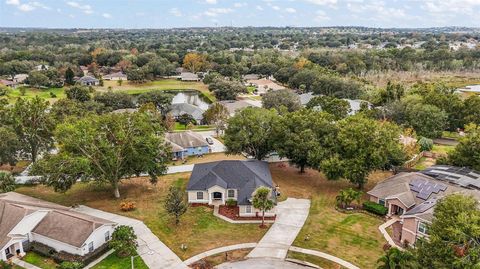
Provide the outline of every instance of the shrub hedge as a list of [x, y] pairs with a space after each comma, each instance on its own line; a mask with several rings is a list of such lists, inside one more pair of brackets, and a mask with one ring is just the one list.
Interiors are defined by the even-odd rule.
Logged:
[[363, 208], [367, 211], [375, 214], [383, 216], [387, 214], [388, 210], [385, 206], [379, 204], [371, 201], [365, 201], [363, 204]]

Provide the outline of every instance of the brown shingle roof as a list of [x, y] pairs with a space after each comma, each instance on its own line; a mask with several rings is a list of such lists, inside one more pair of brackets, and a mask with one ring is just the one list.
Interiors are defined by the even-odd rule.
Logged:
[[13, 228], [27, 215], [34, 211], [0, 200], [0, 248], [1, 248], [10, 241], [10, 237], [8, 235]]

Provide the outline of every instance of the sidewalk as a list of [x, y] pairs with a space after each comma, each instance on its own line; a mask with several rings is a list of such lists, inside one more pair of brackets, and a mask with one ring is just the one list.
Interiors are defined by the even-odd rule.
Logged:
[[275, 222], [258, 244], [247, 256], [247, 258], [268, 258], [285, 259], [287, 255], [288, 250], [303, 226], [309, 214], [310, 200], [302, 199], [288, 198], [287, 200], [279, 203], [276, 208], [276, 212], [277, 216]]
[[125, 225], [132, 226], [137, 236], [137, 242], [138, 244], [137, 251], [147, 266], [152, 269], [186, 269], [188, 268], [173, 251], [172, 251], [154, 235], [148, 227], [142, 222], [138, 220], [110, 213], [84, 206], [80, 206], [74, 210], [76, 211], [96, 217], [101, 218], [115, 222], [121, 225]]
[[17, 258], [13, 258], [12, 261], [15, 264], [23, 268], [28, 269], [42, 269], [36, 266], [26, 262]]

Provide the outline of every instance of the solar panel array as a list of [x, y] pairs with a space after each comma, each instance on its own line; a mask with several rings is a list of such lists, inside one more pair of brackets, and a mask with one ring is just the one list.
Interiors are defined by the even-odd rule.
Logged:
[[447, 166], [441, 165], [433, 166], [422, 171], [420, 171], [424, 174], [440, 180], [446, 181], [460, 186], [466, 188], [475, 189], [480, 190], [480, 173], [471, 169], [462, 167]]
[[447, 187], [446, 185], [438, 183], [433, 183], [424, 179], [420, 178], [415, 178], [409, 183], [411, 191], [415, 192], [417, 193], [416, 197], [420, 199], [426, 200], [430, 197], [432, 193], [438, 194], [441, 191], [445, 191]]

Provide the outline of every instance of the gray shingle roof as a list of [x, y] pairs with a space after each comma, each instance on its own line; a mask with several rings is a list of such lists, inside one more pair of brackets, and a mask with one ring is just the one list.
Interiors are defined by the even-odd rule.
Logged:
[[99, 82], [99, 80], [91, 76], [84, 76], [80, 78], [77, 80], [80, 82]]
[[260, 186], [265, 186], [273, 189], [273, 183], [269, 167], [267, 162], [252, 160], [241, 161], [239, 160], [226, 160], [222, 161], [199, 164], [195, 164], [188, 184], [187, 189], [192, 191], [197, 190], [206, 190], [213, 186], [217, 185], [226, 189], [238, 189], [237, 203], [240, 205], [246, 205], [250, 204], [249, 200], [253, 192]]
[[170, 112], [174, 117], [178, 117], [183, 114], [190, 114], [195, 120], [200, 121], [203, 119], [203, 114], [205, 111], [199, 107], [186, 103], [175, 103], [170, 106]]
[[166, 136], [166, 140], [179, 146], [183, 148], [198, 147], [208, 146], [208, 144], [201, 134], [200, 136], [200, 134], [190, 131], [187, 131], [183, 132], [172, 132], [166, 133], [165, 138]]

